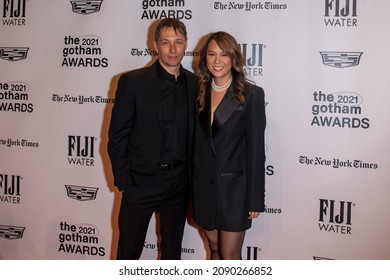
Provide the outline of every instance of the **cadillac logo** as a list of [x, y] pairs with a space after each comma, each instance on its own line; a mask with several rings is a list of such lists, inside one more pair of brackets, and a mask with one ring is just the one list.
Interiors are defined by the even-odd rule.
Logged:
[[0, 225], [0, 236], [1, 238], [10, 239], [21, 239], [23, 236], [23, 234], [25, 227], [12, 226], [4, 225]]
[[324, 65], [339, 68], [344, 68], [356, 66], [359, 64], [361, 55], [364, 53], [360, 52], [335, 52], [329, 51], [331, 52], [320, 52], [322, 59]]
[[28, 47], [1, 47], [0, 50], [0, 58], [5, 60], [12, 61], [16, 61], [23, 60], [27, 58]]
[[89, 15], [87, 14], [95, 13], [100, 11], [101, 4], [103, 1], [104, 0], [99, 0], [85, 1], [79, 0], [81, 1], [70, 1], [71, 3], [73, 12], [76, 13], [84, 15]]
[[81, 186], [69, 185], [65, 185], [67, 192], [67, 196], [73, 199], [81, 201], [87, 201], [96, 199], [98, 188]]

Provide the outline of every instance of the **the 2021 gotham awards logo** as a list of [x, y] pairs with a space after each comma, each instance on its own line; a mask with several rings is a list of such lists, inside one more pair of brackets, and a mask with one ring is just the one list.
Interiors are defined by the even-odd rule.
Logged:
[[94, 167], [95, 147], [95, 142], [98, 138], [91, 136], [80, 136], [68, 135], [68, 163], [71, 165], [83, 166]]
[[186, 9], [186, 5], [185, 0], [142, 0], [141, 5], [143, 11], [141, 17], [142, 20], [153, 20], [167, 18], [176, 18], [182, 20], [188, 20], [192, 19], [192, 10]]
[[263, 76], [263, 54], [264, 50], [266, 47], [266, 45], [259, 43], [239, 43], [240, 47], [244, 57], [245, 57], [245, 61], [246, 63], [244, 67], [245, 74], [248, 76]]
[[20, 204], [21, 194], [21, 183], [22, 177], [18, 175], [0, 174], [0, 203], [15, 204]]
[[311, 126], [316, 127], [345, 128], [351, 128], [358, 129], [356, 128], [368, 129], [370, 126], [370, 119], [363, 116], [363, 108], [362, 106], [363, 100], [362, 96], [355, 92], [349, 91], [343, 91], [332, 93], [326, 93], [322, 91], [317, 91], [312, 94], [314, 103], [311, 108], [311, 110], [313, 117], [311, 122]]
[[362, 56], [363, 52], [349, 52], [327, 51], [321, 51], [320, 53], [321, 55], [323, 64], [327, 66], [338, 68], [345, 68], [354, 67], [359, 65], [361, 56]]
[[343, 201], [338, 201], [326, 199], [319, 199], [319, 221], [318, 219], [319, 230], [331, 233], [339, 234], [352, 235], [352, 207], [356, 206], [353, 202]]
[[26, 0], [3, 0], [3, 4], [2, 23], [5, 26], [25, 26], [26, 24]]
[[1, 59], [13, 62], [18, 61], [24, 60], [27, 58], [27, 54], [29, 49], [28, 47], [0, 47], [0, 57]]
[[64, 67], [88, 67], [97, 68], [101, 67], [105, 68], [108, 67], [108, 58], [103, 56], [102, 51], [102, 46], [103, 42], [101, 38], [96, 35], [87, 35], [76, 37], [70, 35], [64, 36], [64, 46], [62, 54], [63, 58], [61, 66]]
[[78, 1], [70, 1], [72, 7], [72, 11], [77, 14], [86, 15], [99, 12], [102, 4], [103, 0], [80, 0]]
[[68, 197], [79, 201], [89, 201], [94, 200], [96, 199], [99, 188], [94, 187], [90, 187], [73, 185], [65, 185]]
[[34, 109], [34, 105], [28, 100], [30, 99], [29, 94], [29, 85], [22, 81], [12, 81], [10, 82], [0, 82], [0, 112], [15, 112], [28, 113], [32, 113]]
[[60, 232], [58, 238], [59, 243], [58, 252], [70, 254], [76, 254], [94, 256], [98, 256], [102, 257], [106, 255], [106, 249], [99, 244], [99, 228], [91, 224], [71, 224], [67, 222], [63, 221], [59, 223]]
[[357, 0], [324, 0], [325, 5], [324, 20], [325, 25], [329, 27], [357, 27], [358, 20], [357, 17]]
[[15, 239], [21, 239], [23, 236], [23, 232], [24, 234], [25, 227], [17, 226], [4, 225], [0, 225], [0, 237], [6, 239], [12, 240]]

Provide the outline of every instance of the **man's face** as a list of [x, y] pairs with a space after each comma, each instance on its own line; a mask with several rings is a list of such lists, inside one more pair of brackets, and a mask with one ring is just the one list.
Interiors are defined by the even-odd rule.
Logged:
[[160, 31], [160, 36], [157, 42], [155, 40], [154, 45], [155, 49], [159, 52], [159, 59], [161, 64], [164, 68], [166, 70], [170, 73], [176, 75], [179, 67], [183, 58], [187, 45], [187, 41], [185, 37], [181, 33], [177, 32], [177, 34], [173, 28], [165, 28]]

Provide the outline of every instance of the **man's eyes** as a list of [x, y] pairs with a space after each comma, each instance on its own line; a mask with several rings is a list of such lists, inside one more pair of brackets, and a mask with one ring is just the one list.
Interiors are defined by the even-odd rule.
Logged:
[[[185, 43], [182, 41], [175, 41], [174, 44], [179, 45], [181, 45]], [[161, 45], [167, 45], [171, 43], [168, 41], [163, 41], [162, 40]]]

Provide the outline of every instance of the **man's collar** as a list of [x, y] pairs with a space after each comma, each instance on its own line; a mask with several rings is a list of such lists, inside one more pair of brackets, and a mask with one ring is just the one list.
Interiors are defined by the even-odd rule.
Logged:
[[[157, 71], [157, 75], [161, 78], [167, 79], [169, 80], [171, 79], [176, 80], [175, 76], [164, 69], [164, 68], [161, 64], [159, 60], [157, 60], [156, 63]], [[182, 65], [180, 65], [179, 74], [179, 76], [184, 72], [183, 69]]]

